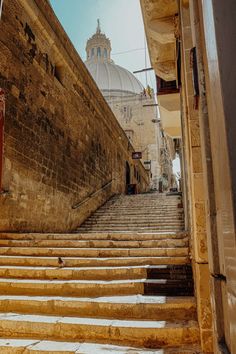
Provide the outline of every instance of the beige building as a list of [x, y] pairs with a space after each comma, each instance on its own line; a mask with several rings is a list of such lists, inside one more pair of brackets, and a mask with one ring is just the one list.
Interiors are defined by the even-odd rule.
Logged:
[[[136, 152], [141, 152], [143, 156], [141, 160], [146, 170], [150, 172], [151, 182], [151, 188], [157, 189], [159, 181], [162, 176], [161, 151], [161, 147], [166, 146], [162, 141], [163, 137], [161, 133], [156, 103], [153, 90], [148, 87], [146, 90], [138, 79], [131, 73], [127, 70], [115, 64], [111, 57], [111, 42], [101, 31], [99, 20], [96, 33], [88, 40], [86, 48], [87, 56], [86, 65], [91, 74], [126, 134], [131, 144], [134, 148]], [[171, 160], [169, 160], [170, 166], [170, 176], [172, 172], [171, 165]], [[167, 180], [171, 179], [168, 176]]]
[[203, 353], [236, 353], [236, 261], [235, 223], [236, 217], [235, 178], [236, 155], [235, 150], [235, 77], [236, 29], [235, 25], [236, 11], [236, 0], [221, 1], [217, 0], [141, 0], [142, 9], [152, 66], [156, 72], [163, 127], [175, 138], [182, 136], [182, 146], [180, 150], [182, 166], [186, 229], [190, 231], [192, 243], [191, 255], [195, 278], [195, 295], [196, 295], [202, 347]]

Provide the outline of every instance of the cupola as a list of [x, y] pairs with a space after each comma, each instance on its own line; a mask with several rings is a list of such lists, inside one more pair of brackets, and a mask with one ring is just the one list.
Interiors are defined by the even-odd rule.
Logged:
[[106, 37], [106, 35], [101, 32], [101, 28], [99, 18], [97, 21], [97, 28], [96, 32], [87, 42], [86, 50], [87, 54], [87, 61], [91, 60], [95, 62], [111, 62], [111, 44], [110, 40]]

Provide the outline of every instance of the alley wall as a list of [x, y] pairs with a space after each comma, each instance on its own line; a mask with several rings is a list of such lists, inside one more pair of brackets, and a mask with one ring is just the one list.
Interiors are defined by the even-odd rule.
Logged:
[[[5, 91], [6, 105], [4, 135], [3, 176], [2, 191], [0, 197], [0, 230], [9, 231], [30, 231], [63, 232], [73, 230], [95, 210], [114, 194], [125, 191], [125, 167], [128, 160], [131, 168], [131, 183], [138, 183], [139, 192], [146, 190], [148, 185], [148, 176], [143, 166], [138, 162], [134, 163], [139, 172], [139, 182], [133, 175], [132, 147], [116, 119], [60, 24], [47, 0], [5, 0], [0, 27], [0, 87]], [[107, 186], [93, 198], [76, 209], [71, 208], [88, 197], [87, 196], [103, 187]]]

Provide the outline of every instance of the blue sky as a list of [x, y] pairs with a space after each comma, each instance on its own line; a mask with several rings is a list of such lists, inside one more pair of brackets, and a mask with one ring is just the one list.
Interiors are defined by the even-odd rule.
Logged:
[[[97, 25], [97, 19], [100, 19], [102, 31], [110, 38], [112, 46], [112, 59], [119, 65], [131, 71], [131, 72], [145, 68], [145, 34], [140, 4], [139, 0], [50, 0], [52, 6], [56, 14], [82, 59], [86, 60], [86, 54], [85, 49], [87, 40], [95, 33]], [[147, 72], [147, 82], [156, 92], [155, 81], [155, 77], [153, 72]], [[146, 86], [146, 77], [144, 73], [140, 73], [135, 76]], [[179, 160], [174, 161], [174, 171], [180, 171]], [[146, 49], [147, 59], [147, 67], [150, 67], [150, 63], [148, 53]], [[119, 54], [115, 54], [122, 52], [130, 51], [129, 53]]]
[[[86, 60], [85, 48], [87, 39], [93, 35], [96, 30], [97, 23], [97, 19], [100, 19], [102, 31], [110, 38], [112, 45], [112, 58], [116, 63], [126, 68], [132, 72], [141, 69], [145, 68], [145, 36], [143, 22], [139, 0], [50, 0], [56, 14], [83, 60]], [[155, 84], [154, 76], [150, 72], [147, 74], [148, 80], [148, 84], [154, 88]], [[146, 81], [144, 73], [135, 75], [144, 85]], [[115, 54], [122, 52], [129, 51], [134, 50], [128, 53], [120, 54]], [[149, 57], [147, 61], [147, 66], [150, 66]], [[146, 52], [148, 57], [148, 50]]]

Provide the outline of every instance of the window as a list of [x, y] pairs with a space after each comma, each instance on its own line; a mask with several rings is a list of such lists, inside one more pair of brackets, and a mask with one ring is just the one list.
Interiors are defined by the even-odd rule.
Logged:
[[92, 47], [91, 54], [92, 59], [93, 58], [95, 53], [94, 47], [93, 49]]
[[125, 123], [129, 123], [132, 117], [132, 108], [129, 106], [124, 106], [122, 110], [123, 118]]
[[99, 46], [97, 49], [97, 56], [100, 57], [101, 57], [101, 48]]
[[104, 52], [104, 58], [107, 58], [108, 54], [107, 53], [107, 49], [105, 47]]
[[54, 73], [55, 78], [63, 85], [63, 70], [62, 66], [55, 66]]

